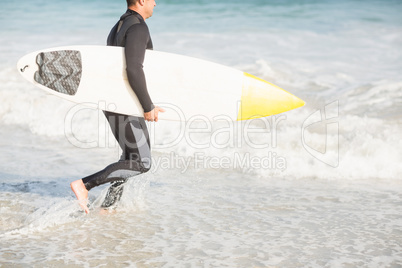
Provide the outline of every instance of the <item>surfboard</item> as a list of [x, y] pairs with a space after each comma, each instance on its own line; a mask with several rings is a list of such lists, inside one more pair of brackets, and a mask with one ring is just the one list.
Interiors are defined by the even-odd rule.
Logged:
[[[165, 113], [160, 114], [160, 119], [180, 121], [185, 121], [198, 116], [212, 120], [224, 116], [233, 120], [245, 120], [269, 116], [285, 112], [302, 106], [306, 103], [297, 97], [273, 84], [252, 75], [230, 67], [192, 57], [157, 51], [147, 50], [145, 55], [144, 68], [148, 90], [154, 104], [166, 109]], [[30, 53], [22, 57], [17, 64], [18, 71], [28, 81], [49, 93], [70, 101], [118, 113], [137, 116], [143, 116], [143, 110], [127, 79], [124, 48], [105, 46], [67, 46], [46, 49]]]

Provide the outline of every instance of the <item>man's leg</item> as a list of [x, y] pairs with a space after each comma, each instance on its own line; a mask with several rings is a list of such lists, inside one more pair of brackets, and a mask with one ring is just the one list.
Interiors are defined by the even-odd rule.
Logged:
[[103, 202], [101, 206], [103, 208], [108, 208], [112, 206], [121, 199], [122, 193], [123, 195], [124, 184], [126, 183], [127, 179], [122, 179], [124, 180], [113, 182], [111, 185], [108, 189], [108, 191]]
[[[147, 172], [150, 168], [151, 162], [150, 146], [149, 135], [146, 124], [143, 118], [137, 117], [128, 117], [123, 120], [129, 122], [129, 127], [125, 127], [124, 132], [121, 128], [117, 128], [118, 131], [112, 131], [115, 137], [123, 151], [120, 162], [129, 160], [131, 164], [136, 165], [131, 169], [137, 170], [141, 170], [141, 173]], [[123, 177], [111, 183], [104, 201], [100, 207], [107, 208], [112, 206], [121, 199], [125, 183], [128, 179]], [[113, 126], [117, 120], [121, 120], [121, 117], [117, 118], [115, 113], [105, 112], [105, 116], [106, 116], [112, 129], [117, 129]], [[139, 174], [132, 174], [131, 177]], [[122, 133], [124, 133], [124, 138], [122, 134]]]
[[[80, 202], [85, 198], [86, 199], [89, 190], [104, 183], [113, 183], [109, 189], [102, 207], [110, 207], [121, 198], [124, 184], [129, 177], [135, 176], [146, 172], [150, 169], [151, 163], [150, 145], [149, 136], [144, 119], [140, 117], [135, 117], [107, 112], [105, 113], [113, 133], [123, 151], [121, 160], [108, 166], [102, 170], [81, 180], [76, 181], [71, 184], [73, 190]], [[87, 213], [86, 205], [81, 205]]]

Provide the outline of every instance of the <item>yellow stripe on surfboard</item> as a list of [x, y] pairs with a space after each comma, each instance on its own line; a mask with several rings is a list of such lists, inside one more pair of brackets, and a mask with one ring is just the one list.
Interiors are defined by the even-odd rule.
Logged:
[[291, 94], [275, 85], [257, 77], [247, 73], [244, 73], [241, 101], [238, 114], [237, 120], [245, 120], [259, 118], [277, 114], [303, 106], [305, 103], [304, 101]]

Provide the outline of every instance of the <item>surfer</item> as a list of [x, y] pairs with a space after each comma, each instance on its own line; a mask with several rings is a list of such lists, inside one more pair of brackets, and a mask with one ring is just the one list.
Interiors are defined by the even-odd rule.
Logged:
[[127, 10], [112, 29], [107, 40], [107, 45], [125, 47], [125, 55], [127, 67], [127, 74], [130, 85], [134, 91], [140, 102], [144, 111], [144, 118], [131, 116], [104, 111], [112, 131], [122, 150], [122, 155], [119, 161], [111, 164], [104, 169], [96, 173], [71, 183], [71, 188], [85, 212], [90, 213], [87, 205], [88, 191], [94, 187], [98, 186], [105, 183], [111, 183], [104, 201], [101, 206], [107, 208], [115, 204], [121, 197], [123, 191], [123, 187], [128, 178], [134, 176], [147, 172], [151, 166], [151, 157], [149, 136], [145, 120], [152, 122], [158, 122], [158, 112], [165, 112], [161, 107], [154, 106], [148, 93], [143, 67], [143, 63], [146, 49], [153, 49], [152, 41], [145, 20], [152, 16], [153, 10], [156, 5], [155, 0], [127, 0]]

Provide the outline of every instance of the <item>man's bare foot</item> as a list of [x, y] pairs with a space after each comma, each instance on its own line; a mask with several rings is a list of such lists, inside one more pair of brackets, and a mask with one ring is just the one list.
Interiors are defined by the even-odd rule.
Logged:
[[89, 212], [89, 210], [87, 206], [88, 196], [88, 191], [85, 186], [82, 180], [81, 179], [75, 181], [70, 184], [72, 190], [75, 194], [76, 196], [79, 201], [79, 203], [83, 210], [88, 214]]

